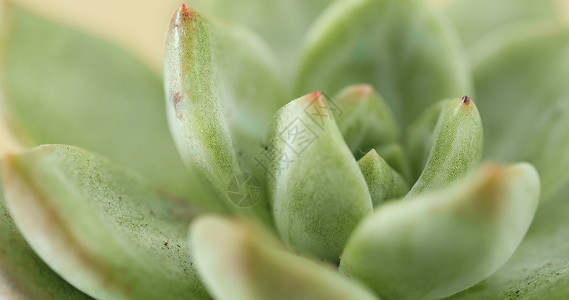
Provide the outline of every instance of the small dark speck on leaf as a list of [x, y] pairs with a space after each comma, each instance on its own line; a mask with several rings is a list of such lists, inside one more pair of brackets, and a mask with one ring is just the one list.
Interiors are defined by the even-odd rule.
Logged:
[[466, 105], [468, 105], [471, 101], [471, 99], [466, 95], [462, 97], [461, 102], [465, 104]]
[[516, 294], [520, 292], [520, 290], [518, 290], [517, 289]]

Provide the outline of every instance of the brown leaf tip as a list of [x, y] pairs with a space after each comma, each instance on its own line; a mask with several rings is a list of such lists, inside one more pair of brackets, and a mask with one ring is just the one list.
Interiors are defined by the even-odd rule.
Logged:
[[472, 100], [466, 95], [462, 97], [461, 102], [466, 105], [470, 104]]

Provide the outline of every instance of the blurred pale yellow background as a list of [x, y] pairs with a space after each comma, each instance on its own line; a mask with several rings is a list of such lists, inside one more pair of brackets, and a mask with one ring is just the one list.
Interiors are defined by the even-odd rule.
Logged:
[[[192, 5], [197, 1], [208, 1], [206, 0], [98, 0], [93, 1], [85, 0], [10, 0], [24, 5], [30, 9], [40, 12], [63, 23], [67, 24], [108, 39], [124, 47], [144, 61], [156, 72], [160, 72], [165, 31], [171, 17], [176, 9], [184, 2]], [[564, 20], [569, 21], [569, 0], [554, 0], [559, 6], [558, 12], [563, 15]], [[437, 5], [445, 5], [455, 0], [428, 0], [426, 1]]]
[[105, 38], [125, 48], [147, 63], [155, 72], [160, 72], [163, 47], [165, 36], [165, 32], [171, 17], [175, 11], [183, 2], [189, 3], [193, 1], [172, 0], [46, 0], [10, 0], [14, 3], [17, 3], [51, 18], [61, 23], [69, 25]]

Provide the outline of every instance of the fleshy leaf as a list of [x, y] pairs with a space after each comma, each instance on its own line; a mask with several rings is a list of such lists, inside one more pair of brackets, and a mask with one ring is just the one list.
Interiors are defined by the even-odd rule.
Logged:
[[474, 102], [467, 96], [447, 101], [442, 108], [438, 121], [431, 138], [429, 156], [423, 171], [420, 176], [411, 189], [407, 197], [412, 197], [425, 192], [441, 189], [462, 178], [470, 171], [478, 165], [482, 156], [483, 138], [483, 131], [482, 124], [479, 113]]
[[230, 219], [212, 215], [198, 218], [194, 223], [191, 230], [190, 243], [196, 256], [196, 265], [206, 284], [214, 297], [221, 300], [285, 300], [294, 299], [303, 300], [326, 299], [378, 299], [367, 288], [338, 274], [334, 268], [288, 252], [274, 236], [244, 219]]
[[499, 1], [489, 0], [459, 0], [450, 2], [445, 8], [447, 14], [453, 23], [465, 45], [471, 45], [496, 29], [505, 25], [523, 21], [552, 19], [555, 15], [555, 11], [553, 3], [558, 0], [503, 0]]
[[530, 23], [507, 28], [483, 40], [472, 50], [477, 91], [479, 98], [477, 102], [484, 123], [489, 130], [485, 134], [485, 157], [505, 162], [521, 160], [534, 164], [540, 174], [542, 184], [543, 200], [551, 195], [569, 179], [569, 157], [567, 150], [569, 146], [569, 86], [566, 81], [569, 76], [569, 29], [558, 25]]
[[309, 1], [301, 0], [243, 0], [239, 1], [229, 0], [197, 0], [198, 8], [203, 9], [220, 18], [247, 25], [260, 35], [274, 50], [282, 63], [281, 67], [285, 69], [288, 78], [292, 78], [291, 74], [297, 67], [300, 45], [313, 20], [334, 0], [313, 0]]
[[433, 134], [439, 119], [441, 112], [448, 100], [443, 100], [433, 104], [429, 107], [407, 127], [406, 134], [406, 149], [409, 158], [412, 171], [411, 172], [411, 178], [410, 182], [415, 182], [419, 177], [425, 166], [431, 150]]
[[[159, 78], [138, 60], [116, 46], [91, 36], [50, 22], [33, 15], [8, 3], [2, 16], [2, 27], [5, 38], [0, 46], [4, 93], [4, 113], [16, 135], [28, 146], [52, 143], [70, 144], [86, 148], [106, 156], [140, 173], [159, 186], [183, 196], [207, 200], [206, 196], [195, 178], [184, 168], [168, 130], [163, 101], [163, 89]], [[220, 209], [212, 205], [211, 209]]]
[[488, 164], [455, 185], [445, 190], [427, 195], [423, 195], [408, 201], [391, 202], [382, 206], [360, 224], [350, 239], [343, 254], [340, 269], [348, 275], [361, 280], [385, 299], [436, 299], [454, 294], [486, 278], [504, 264], [522, 240], [531, 223], [539, 201], [539, 178], [534, 168], [528, 164], [523, 163], [508, 167]]
[[336, 119], [337, 124], [348, 146], [357, 159], [362, 156], [375, 146], [398, 141], [400, 133], [400, 129], [391, 110], [383, 98], [374, 90], [372, 86], [364, 84], [359, 84], [348, 87], [339, 92], [332, 100], [341, 110], [340, 114]]
[[535, 218], [526, 236], [510, 260], [493, 275], [475, 286], [450, 298], [454, 299], [505, 299], [509, 298], [532, 299], [564, 299], [569, 292], [569, 241], [566, 236], [569, 226], [569, 203], [567, 195], [569, 194], [569, 185], [566, 185], [553, 199], [540, 205]]
[[170, 127], [182, 157], [188, 166], [195, 169], [201, 174], [221, 204], [231, 209], [254, 214], [267, 223], [271, 223], [265, 197], [261, 197], [261, 201], [250, 208], [242, 208], [233, 204], [227, 195], [229, 183], [242, 173], [252, 174], [263, 179], [262, 168], [256, 166], [255, 158], [263, 149], [263, 143], [269, 130], [272, 116], [283, 103], [283, 91], [276, 71], [275, 62], [268, 49], [251, 33], [241, 28], [210, 20], [186, 5], [182, 5], [171, 21], [166, 48], [165, 65], [165, 82]]
[[[0, 296], [4, 299], [32, 300], [37, 299], [89, 299], [91, 298], [76, 289], [53, 272], [34, 252], [25, 241], [14, 223], [6, 206], [1, 185], [0, 186]], [[0, 168], [2, 164], [0, 160]]]
[[285, 242], [300, 251], [332, 262], [337, 261], [352, 231], [361, 218], [372, 212], [372, 204], [365, 180], [361, 173], [356, 161], [343, 139], [334, 119], [333, 111], [321, 93], [314, 92], [293, 101], [277, 112], [272, 131], [272, 139], [267, 151], [271, 151], [271, 170], [269, 174], [269, 182], [273, 205], [273, 213], [278, 231]]
[[70, 146], [48, 145], [17, 155], [7, 156], [4, 167], [4, 190], [9, 209], [16, 224], [29, 244], [44, 261], [67, 281], [93, 297], [100, 299], [208, 299], [207, 293], [198, 278], [186, 240], [188, 224], [200, 210], [189, 202], [154, 190], [142, 179], [114, 165], [105, 159]]
[[373, 149], [358, 161], [358, 164], [367, 183], [373, 206], [375, 207], [387, 200], [398, 199], [403, 197], [409, 191], [409, 187], [401, 175], [389, 166], [387, 162]]
[[416, 178], [412, 180], [412, 171], [408, 156], [407, 155], [400, 144], [396, 143], [390, 143], [382, 146], [378, 146], [374, 148], [379, 155], [396, 171], [403, 176], [404, 179], [408, 182], [415, 182]]
[[[567, 179], [567, 127], [567, 83], [569, 64], [567, 50], [569, 46], [569, 31], [556, 26], [527, 24], [510, 27], [488, 38], [484, 43], [496, 43], [494, 48], [485, 48], [482, 43], [472, 52], [477, 54], [476, 77], [481, 98], [478, 102], [486, 127], [494, 130], [485, 133], [485, 137], [489, 137], [485, 150], [488, 156], [506, 161], [524, 157], [535, 163], [543, 183], [542, 199], [550, 199], [541, 205], [526, 237], [509, 261], [491, 277], [477, 285], [457, 295], [452, 299], [502, 299], [510, 297], [529, 299], [563, 299], [569, 292], [569, 241], [566, 237], [569, 227], [569, 183]], [[499, 109], [509, 109], [509, 114], [499, 114]]]
[[371, 83], [381, 94], [391, 106], [399, 119], [405, 125], [432, 103], [441, 99], [458, 97], [470, 91], [470, 73], [464, 61], [458, 40], [447, 28], [443, 18], [422, 1], [404, 0], [397, 1], [383, 0], [359, 0], [355, 1], [338, 1], [333, 4], [315, 21], [309, 33], [296, 83], [297, 92], [301, 94], [314, 90], [321, 90], [326, 93], [334, 93], [348, 85], [363, 82]]

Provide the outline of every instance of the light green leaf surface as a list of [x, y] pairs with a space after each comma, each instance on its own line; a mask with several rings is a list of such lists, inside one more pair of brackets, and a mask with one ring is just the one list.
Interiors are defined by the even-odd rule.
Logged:
[[526, 236], [510, 260], [493, 275], [487, 279], [467, 290], [448, 299], [466, 299], [470, 300], [481, 299], [497, 300], [506, 299], [565, 299], [569, 292], [569, 242], [567, 238], [569, 231], [569, 200], [567, 196], [569, 192], [569, 185], [568, 184], [549, 201], [540, 205], [534, 220]]
[[196, 214], [202, 211], [191, 203], [150, 188], [147, 183], [135, 175], [113, 165], [110, 161], [70, 146], [48, 145], [17, 155], [7, 156], [4, 167], [4, 191], [8, 206], [16, 224], [29, 244], [42, 259], [68, 282], [95, 298], [104, 299], [207, 299], [208, 295], [199, 280], [186, 241], [187, 227]]
[[389, 107], [383, 98], [374, 90], [372, 86], [365, 84], [358, 84], [346, 88], [342, 90], [330, 100], [337, 106], [340, 111], [336, 120], [338, 126], [346, 143], [356, 158], [360, 158], [375, 146], [399, 141], [401, 129]]
[[231, 180], [243, 172], [256, 174], [258, 178], [264, 178], [263, 169], [257, 165], [256, 158], [263, 150], [263, 143], [269, 130], [272, 116], [283, 104], [283, 89], [280, 83], [275, 61], [270, 52], [253, 34], [239, 27], [210, 20], [186, 5], [182, 5], [173, 18], [170, 25], [165, 53], [165, 80], [168, 118], [171, 130], [182, 157], [188, 166], [197, 170], [203, 177], [220, 203], [231, 209], [255, 215], [266, 223], [271, 223], [269, 210], [266, 205], [266, 197], [262, 197], [261, 201], [250, 208], [240, 208], [231, 203], [227, 195], [228, 187]]
[[387, 162], [373, 149], [358, 161], [358, 164], [367, 183], [373, 206], [376, 207], [385, 201], [389, 200], [402, 198], [410, 190], [408, 185], [400, 174], [389, 166]]
[[[498, 43], [493, 49], [487, 49], [481, 43], [475, 52], [478, 56], [476, 75], [480, 98], [478, 105], [486, 127], [494, 130], [484, 133], [488, 140], [486, 147], [487, 156], [506, 161], [524, 158], [535, 164], [543, 184], [542, 200], [548, 200], [541, 204], [534, 221], [526, 237], [512, 258], [495, 274], [486, 280], [462, 293], [452, 299], [501, 299], [508, 298], [531, 299], [563, 299], [569, 292], [569, 217], [569, 189], [567, 159], [569, 129], [567, 106], [569, 102], [566, 80], [569, 74], [569, 30], [549, 25], [534, 27], [533, 23], [521, 27], [513, 26], [487, 38], [486, 43]], [[509, 114], [500, 114], [499, 110], [509, 109]], [[502, 82], [502, 89], [498, 86], [496, 81]]]
[[483, 40], [472, 50], [478, 99], [477, 104], [486, 128], [491, 129], [485, 132], [485, 157], [507, 162], [524, 160], [534, 164], [538, 171], [542, 182], [543, 199], [546, 199], [569, 178], [569, 105], [569, 86], [566, 81], [569, 76], [569, 29], [557, 25], [528, 23], [507, 28]]
[[455, 0], [450, 2], [445, 8], [447, 14], [453, 23], [465, 45], [469, 46], [493, 31], [505, 25], [522, 21], [537, 20], [544, 20], [549, 19], [555, 16], [555, 0], [502, 0], [498, 1], [492, 0]]
[[462, 178], [478, 165], [482, 156], [483, 138], [483, 128], [479, 113], [475, 104], [468, 96], [446, 101], [443, 106], [431, 138], [429, 154], [424, 169], [419, 178], [415, 183], [406, 197], [412, 197], [427, 192], [441, 189]]
[[334, 119], [333, 112], [321, 93], [313, 92], [289, 103], [277, 113], [273, 127], [270, 148], [272, 161], [269, 179], [275, 221], [278, 231], [285, 242], [300, 251], [336, 263], [354, 227], [363, 217], [372, 212], [372, 204], [365, 180], [354, 157], [345, 143]]
[[522, 240], [533, 219], [539, 200], [539, 179], [534, 167], [528, 164], [522, 163], [508, 167], [489, 164], [447, 189], [405, 201], [389, 202], [382, 206], [360, 224], [350, 239], [343, 254], [340, 266], [341, 271], [364, 282], [384, 299], [437, 299], [454, 294], [488, 277], [507, 261]]
[[306, 258], [288, 252], [278, 240], [268, 232], [245, 219], [231, 219], [210, 215], [198, 218], [191, 227], [190, 243], [196, 256], [196, 264], [206, 284], [214, 297], [220, 300], [313, 300], [317, 299], [344, 300], [359, 300], [378, 299], [375, 295], [362, 285], [346, 278], [337, 273], [335, 266], [318, 263]]
[[293, 78], [292, 74], [297, 66], [300, 47], [310, 26], [314, 20], [333, 0], [261, 0], [198, 0], [190, 3], [197, 3], [197, 7], [223, 19], [246, 25], [259, 34], [273, 48], [281, 62], [280, 67], [284, 69], [288, 78]]
[[416, 178], [412, 180], [412, 170], [408, 155], [405, 152], [404, 148], [400, 144], [396, 143], [389, 143], [382, 146], [377, 146], [374, 148], [379, 155], [396, 171], [403, 176], [407, 183], [414, 182]]
[[79, 291], [62, 279], [47, 266], [35, 253], [26, 242], [15, 225], [9, 212], [6, 206], [1, 185], [0, 186], [0, 298], [12, 300], [27, 300], [44, 299], [48, 300], [69, 299], [89, 299], [91, 298]]
[[145, 176], [156, 185], [186, 197], [205, 199], [206, 195], [196, 183], [197, 179], [186, 171], [177, 152], [168, 130], [163, 101], [163, 91], [160, 79], [138, 60], [118, 47], [83, 33], [50, 22], [7, 3], [2, 20], [2, 27], [6, 36], [1, 47], [0, 65], [2, 69], [2, 82], [5, 99], [3, 114], [8, 118], [17, 136], [31, 146], [49, 143], [58, 143], [80, 146], [109, 157]]
[[470, 71], [465, 62], [458, 39], [449, 29], [443, 16], [438, 14], [422, 1], [404, 0], [397, 1], [383, 0], [338, 1], [329, 7], [312, 26], [307, 39], [298, 76], [296, 80], [296, 90], [300, 95], [317, 89], [332, 95], [349, 84], [366, 83], [373, 85], [391, 106], [402, 124], [407, 124], [432, 103], [442, 99], [459, 97], [470, 92]]

